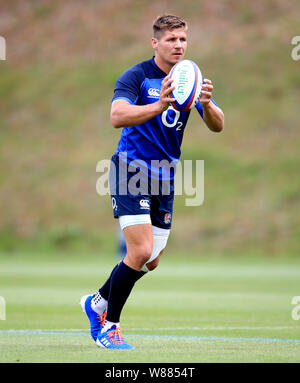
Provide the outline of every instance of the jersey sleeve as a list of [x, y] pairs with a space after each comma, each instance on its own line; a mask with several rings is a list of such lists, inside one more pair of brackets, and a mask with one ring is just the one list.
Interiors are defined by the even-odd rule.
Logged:
[[[198, 112], [201, 116], [203, 119], [203, 108], [200, 102], [199, 100], [195, 106]], [[216, 106], [218, 106], [214, 99], [212, 97], [211, 100]]]
[[118, 79], [116, 82], [113, 96], [112, 101], [118, 100], [122, 99], [127, 101], [131, 104], [136, 104], [140, 94], [140, 88], [142, 80], [142, 75], [137, 67], [133, 67], [124, 72]]

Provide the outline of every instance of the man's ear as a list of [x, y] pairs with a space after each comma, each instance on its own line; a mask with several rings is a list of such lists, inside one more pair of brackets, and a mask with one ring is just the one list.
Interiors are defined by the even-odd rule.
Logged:
[[156, 50], [158, 42], [158, 39], [153, 37], [152, 38], [152, 46], [154, 50]]

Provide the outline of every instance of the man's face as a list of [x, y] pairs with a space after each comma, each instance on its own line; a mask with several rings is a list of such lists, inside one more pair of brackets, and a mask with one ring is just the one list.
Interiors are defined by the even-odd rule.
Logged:
[[167, 30], [163, 32], [159, 39], [155, 38], [152, 38], [152, 45], [155, 51], [155, 55], [159, 60], [172, 67], [174, 65], [178, 62], [183, 59], [187, 46], [187, 34], [185, 28], [178, 28], [171, 30]]

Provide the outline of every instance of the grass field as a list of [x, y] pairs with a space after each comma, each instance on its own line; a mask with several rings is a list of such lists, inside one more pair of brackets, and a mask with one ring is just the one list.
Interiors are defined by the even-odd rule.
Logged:
[[94, 291], [104, 280], [117, 260], [111, 256], [25, 255], [2, 255], [0, 257], [0, 295], [6, 299], [6, 320], [0, 320], [0, 362], [140, 362], [272, 362], [300, 362], [300, 322], [292, 319], [292, 297], [300, 294], [300, 260], [293, 258], [270, 259], [256, 258], [199, 258], [185, 254], [165, 257], [158, 269], [138, 282], [124, 309], [121, 324], [126, 339], [137, 348], [133, 351], [115, 351], [98, 349], [88, 334], [88, 321], [78, 305], [81, 295]]

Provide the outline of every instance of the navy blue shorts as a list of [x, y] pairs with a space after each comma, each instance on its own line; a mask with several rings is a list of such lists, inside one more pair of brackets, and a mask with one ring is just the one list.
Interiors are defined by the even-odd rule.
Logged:
[[[135, 178], [142, 174], [139, 168], [134, 172], [128, 170], [128, 165], [123, 162], [119, 162], [119, 157], [115, 154], [111, 159], [111, 165], [109, 179], [110, 189], [114, 218], [125, 215], [131, 215], [150, 214], [151, 221], [153, 225], [164, 229], [170, 229], [172, 221], [174, 194], [174, 180], [162, 181], [155, 180], [151, 182], [151, 178], [146, 176]], [[132, 191], [132, 185], [137, 187]], [[140, 182], [135, 182], [139, 178]], [[155, 181], [155, 187], [152, 186]]]

